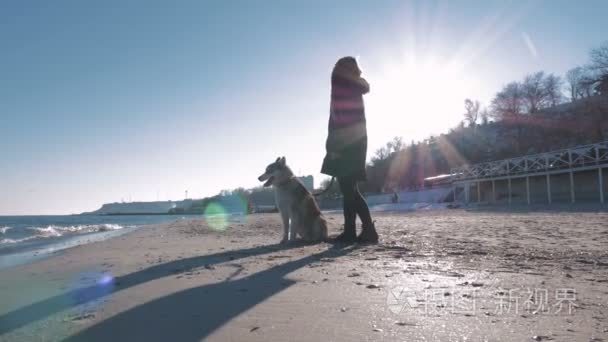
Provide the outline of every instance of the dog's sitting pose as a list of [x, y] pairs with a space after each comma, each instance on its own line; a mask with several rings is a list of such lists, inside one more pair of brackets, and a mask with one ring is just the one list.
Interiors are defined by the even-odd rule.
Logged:
[[284, 232], [282, 243], [295, 239], [297, 233], [304, 240], [308, 242], [317, 242], [327, 239], [327, 225], [313, 196], [297, 178], [286, 164], [285, 157], [280, 157], [274, 162], [267, 166], [266, 171], [257, 179], [260, 181], [266, 181], [263, 187], [273, 186], [275, 190], [275, 200], [283, 222]]

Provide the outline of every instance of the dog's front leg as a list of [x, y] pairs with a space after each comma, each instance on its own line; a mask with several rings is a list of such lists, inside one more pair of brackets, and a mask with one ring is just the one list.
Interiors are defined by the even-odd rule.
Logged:
[[289, 217], [289, 212], [285, 207], [285, 210], [280, 210], [280, 212], [283, 224], [284, 232], [283, 237], [281, 241], [281, 243], [285, 243], [289, 241], [290, 220]]
[[296, 240], [298, 232], [299, 232], [300, 225], [299, 218], [294, 209], [290, 213], [290, 236], [289, 240], [292, 241]]

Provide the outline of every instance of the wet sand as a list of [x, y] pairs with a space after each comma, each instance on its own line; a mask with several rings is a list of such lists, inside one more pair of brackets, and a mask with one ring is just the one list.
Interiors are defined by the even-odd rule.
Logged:
[[[213, 230], [205, 221], [186, 221], [147, 227], [124, 236], [66, 250], [48, 259], [0, 271], [0, 341], [106, 341], [110, 340], [197, 341], [512, 341], [608, 341], [608, 213], [528, 213], [451, 210], [433, 210], [413, 213], [379, 213], [375, 215], [382, 241], [377, 245], [342, 246], [325, 243], [310, 245], [297, 244], [278, 245], [282, 231], [277, 214], [250, 215], [239, 222], [229, 222], [223, 231]], [[327, 214], [332, 234], [338, 233], [342, 219], [340, 214]]]

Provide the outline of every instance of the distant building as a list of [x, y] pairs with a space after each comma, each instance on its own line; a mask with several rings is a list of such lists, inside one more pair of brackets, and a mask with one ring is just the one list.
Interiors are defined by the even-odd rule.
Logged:
[[297, 177], [302, 183], [306, 188], [308, 190], [312, 192], [314, 189], [314, 179], [312, 175], [307, 175], [309, 176]]
[[[260, 188], [254, 189], [249, 196], [250, 204], [255, 212], [276, 212], [276, 203], [275, 196], [273, 188], [269, 187], [267, 188]], [[312, 192], [314, 188], [314, 179], [312, 175], [301, 177], [296, 178], [304, 185], [306, 189]]]
[[180, 209], [184, 210], [188, 208], [192, 205], [192, 200], [188, 199], [189, 200], [177, 201], [167, 201], [145, 202], [112, 203], [103, 204], [101, 208], [89, 214], [107, 215], [150, 214], [165, 214], [172, 210]]
[[[221, 196], [217, 196], [212, 198], [199, 200], [187, 199], [180, 201], [133, 202], [121, 203], [111, 203], [103, 204], [101, 208], [86, 214], [109, 215], [159, 214], [197, 213], [202, 214], [209, 201], [213, 201], [220, 205], [227, 212], [245, 212], [250, 209], [263, 208], [274, 210], [275, 206], [275, 197], [273, 188], [261, 188], [256, 191], [251, 192], [247, 199], [237, 195]], [[297, 177], [308, 190], [312, 192], [314, 188], [314, 179], [312, 175], [301, 177]]]

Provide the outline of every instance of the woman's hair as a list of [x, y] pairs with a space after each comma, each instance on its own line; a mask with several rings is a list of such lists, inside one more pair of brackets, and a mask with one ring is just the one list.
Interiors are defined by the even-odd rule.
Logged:
[[361, 76], [361, 71], [358, 66], [357, 61], [354, 57], [349, 56], [343, 57], [338, 60], [335, 65], [332, 72], [332, 79], [336, 77], [347, 79], [357, 79]]

